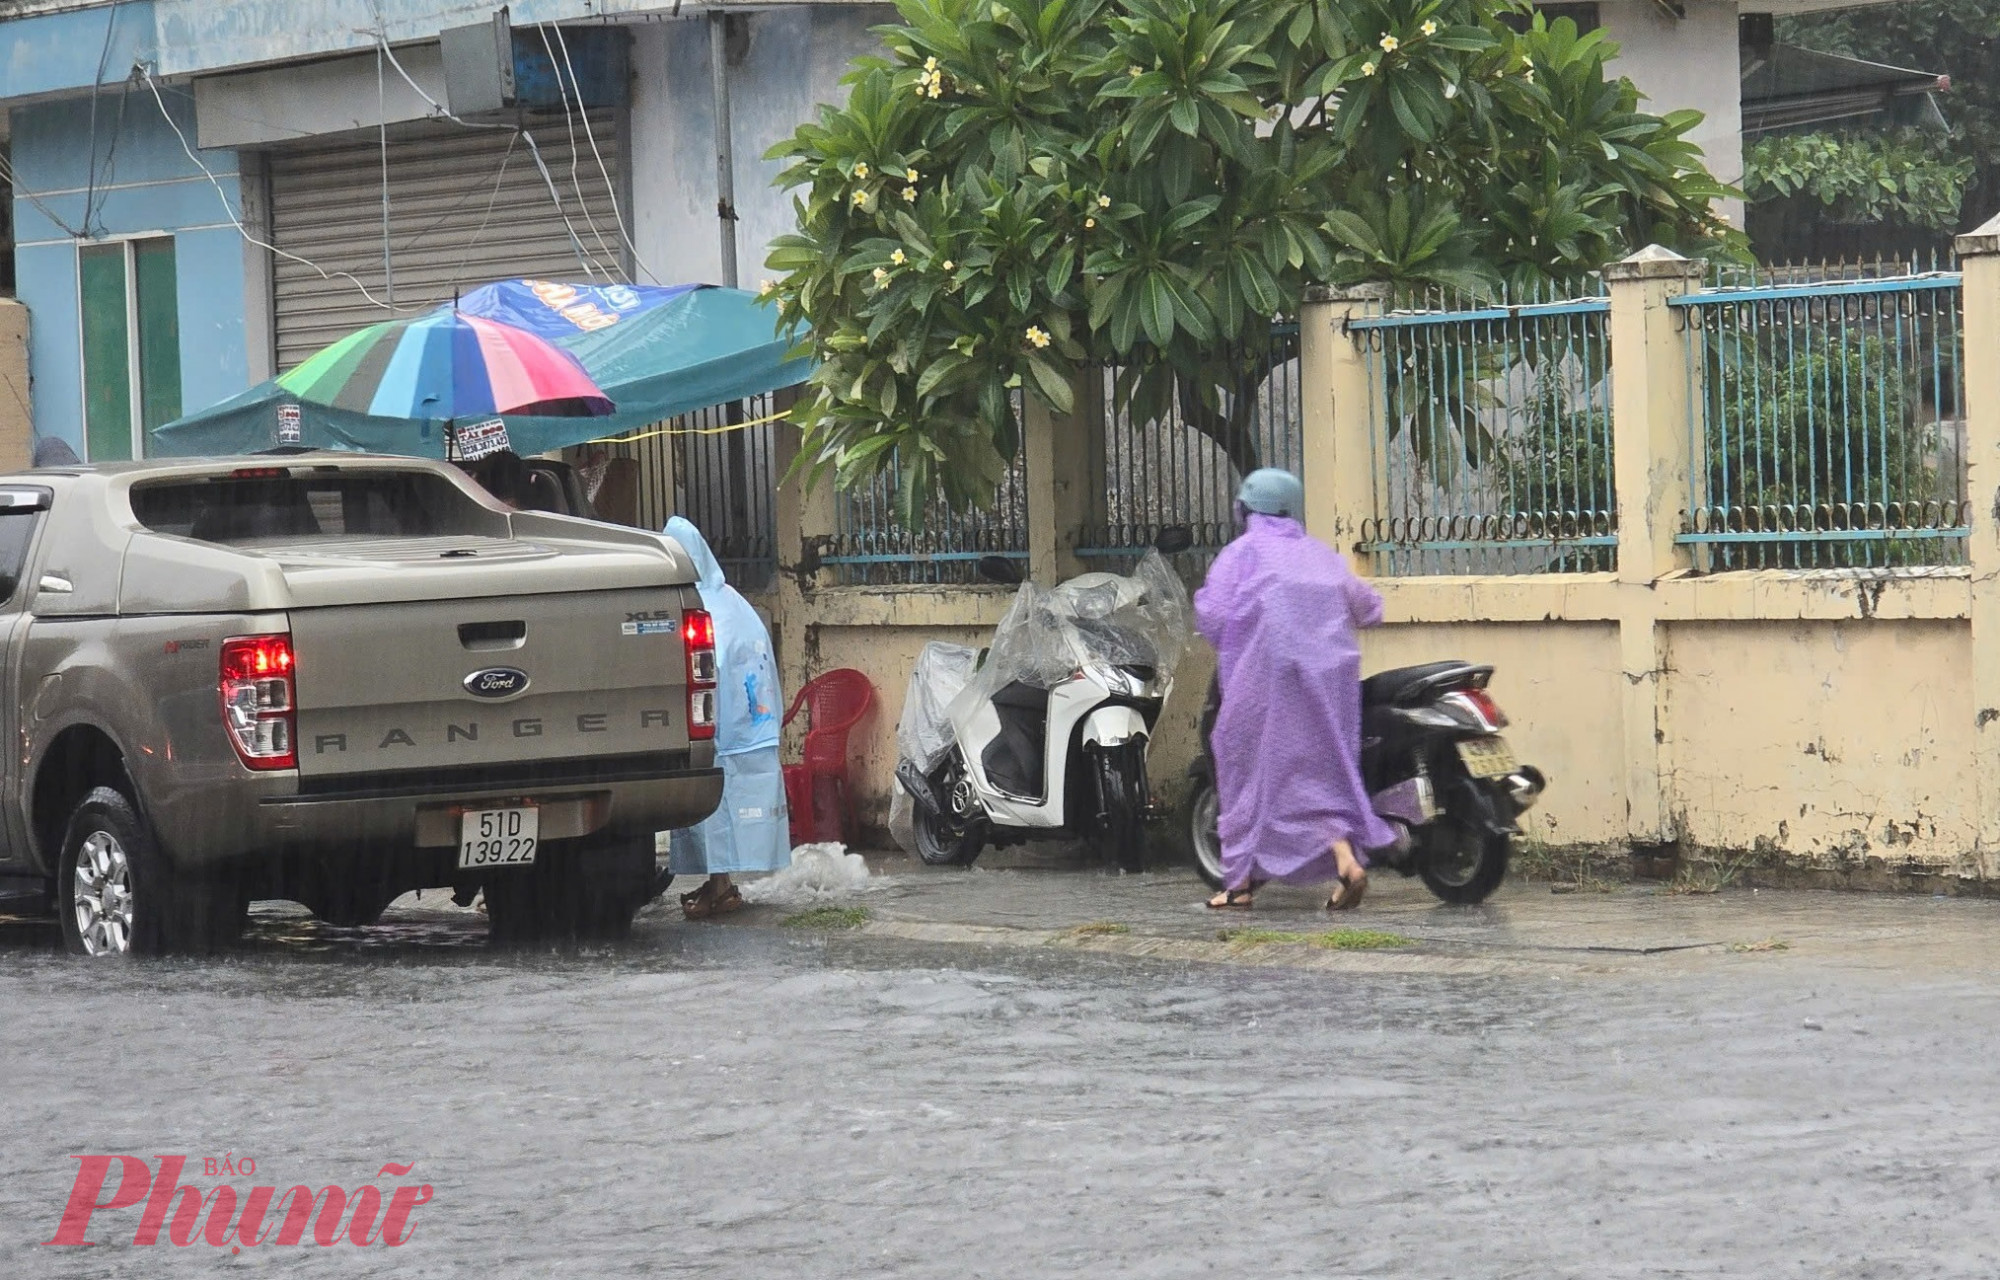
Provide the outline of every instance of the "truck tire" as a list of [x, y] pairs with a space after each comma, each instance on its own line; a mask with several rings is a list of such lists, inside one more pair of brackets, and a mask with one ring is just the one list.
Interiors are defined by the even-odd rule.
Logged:
[[633, 915], [652, 897], [657, 878], [653, 836], [643, 835], [584, 840], [567, 847], [542, 849], [533, 868], [491, 873], [483, 883], [492, 941], [501, 945], [520, 946], [620, 940], [628, 936]]
[[57, 903], [65, 948], [74, 954], [93, 956], [189, 954], [205, 955], [229, 944], [241, 933], [247, 907], [235, 878], [224, 875], [194, 875], [175, 871], [161, 853], [150, 827], [123, 793], [101, 786], [88, 793], [72, 813], [64, 835], [57, 875]]

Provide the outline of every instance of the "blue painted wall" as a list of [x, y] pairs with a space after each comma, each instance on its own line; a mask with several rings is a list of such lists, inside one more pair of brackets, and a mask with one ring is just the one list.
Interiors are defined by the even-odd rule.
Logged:
[[118, 5], [45, 14], [0, 22], [0, 96], [19, 97], [90, 88], [102, 80], [118, 84], [136, 61], [152, 61], [156, 56], [156, 24], [152, 0], [130, 0]]
[[[30, 362], [37, 432], [65, 439], [80, 450], [83, 434], [77, 282], [78, 240], [157, 232], [175, 234], [184, 411], [202, 408], [246, 388], [250, 376], [244, 319], [245, 285], [243, 243], [230, 218], [241, 210], [235, 157], [231, 152], [196, 153], [214, 176], [214, 183], [189, 156], [151, 92], [142, 84], [125, 93], [104, 91], [96, 98], [95, 125], [89, 96], [17, 108], [11, 112], [12, 158], [16, 174], [17, 293], [32, 315]], [[162, 88], [168, 111], [191, 143], [194, 135], [192, 102], [184, 89]]]

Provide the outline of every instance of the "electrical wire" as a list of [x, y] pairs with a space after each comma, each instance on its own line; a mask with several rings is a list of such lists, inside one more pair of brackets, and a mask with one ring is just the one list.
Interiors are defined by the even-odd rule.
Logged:
[[642, 258], [624, 220], [617, 191], [594, 134], [587, 111], [582, 111], [582, 96], [562, 28], [558, 23], [555, 29], [558, 44], [562, 51], [565, 67], [568, 71], [570, 84], [577, 87], [578, 105], [583, 119], [584, 131], [605, 184], [611, 203], [613, 217], [620, 235], [636, 267], [657, 284], [664, 284], [663, 280]]
[[106, 28], [91, 91], [91, 108], [89, 121], [88, 172], [85, 194], [83, 225], [87, 235], [90, 227], [95, 199], [98, 163], [97, 144], [98, 111], [102, 85], [118, 16], [122, 6], [113, 5], [107, 9]]
[[[0, 179], [6, 182], [8, 189], [26, 200], [50, 222], [72, 239], [80, 240], [89, 238], [85, 232], [71, 225], [61, 217], [36, 193], [28, 189], [19, 179], [16, 171], [6, 156], [0, 154]], [[16, 226], [16, 239], [18, 244], [19, 230]]]
[[[566, 121], [570, 151], [570, 183], [578, 198], [580, 209], [599, 248], [615, 260], [618, 255], [616, 249], [606, 243], [593, 215], [580, 183], [580, 149], [577, 142], [574, 115], [571, 110], [569, 85], [565, 84], [562, 68], [556, 65], [555, 51], [550, 42], [548, 33], [549, 23], [537, 23], [544, 50], [556, 79]], [[582, 107], [580, 88], [577, 95], [579, 111]]]
[[359, 278], [345, 271], [331, 271], [306, 258], [282, 249], [252, 234], [240, 219], [216, 176], [198, 156], [179, 125], [168, 112], [158, 84], [147, 64], [137, 63], [134, 71], [143, 77], [162, 113], [190, 161], [197, 166], [217, 193], [226, 215], [241, 237], [248, 243], [311, 269], [330, 282], [341, 277], [352, 283], [370, 305], [393, 313], [395, 308], [375, 296]]
[[[128, 74], [121, 86], [119, 107], [112, 138], [106, 153], [103, 176], [107, 189], [114, 181], [116, 153], [124, 130], [128, 103], [132, 85], [132, 77]], [[87, 201], [84, 226], [88, 229], [103, 206], [102, 200], [108, 197], [108, 192], [101, 191], [94, 211]]]
[[[431, 106], [438, 116], [466, 128], [506, 129], [515, 133], [525, 142], [563, 222], [579, 262], [588, 275], [595, 278], [601, 274], [588, 253], [564, 205], [552, 175], [531, 132], [519, 126], [467, 121], [454, 114], [414, 80], [395, 56], [384, 35], [377, 31], [377, 39], [390, 64], [418, 95]], [[615, 273], [602, 273], [614, 279]]]

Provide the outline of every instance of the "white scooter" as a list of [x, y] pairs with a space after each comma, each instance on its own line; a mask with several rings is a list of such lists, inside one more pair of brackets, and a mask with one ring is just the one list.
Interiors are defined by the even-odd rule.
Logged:
[[[1045, 591], [1025, 584], [970, 680], [947, 708], [954, 744], [927, 773], [914, 760], [902, 760], [896, 776], [913, 801], [913, 840], [924, 863], [969, 866], [984, 848], [1066, 836], [1089, 839], [1128, 872], [1145, 868], [1145, 816], [1150, 802], [1146, 765], [1147, 746], [1192, 633], [1187, 590], [1158, 554], [1148, 554], [1133, 575], [1087, 573]], [[990, 556], [979, 563], [982, 575], [997, 581], [1022, 581], [1015, 561]], [[1155, 548], [1166, 555], [1186, 550], [1193, 541], [1186, 527], [1163, 530]]]

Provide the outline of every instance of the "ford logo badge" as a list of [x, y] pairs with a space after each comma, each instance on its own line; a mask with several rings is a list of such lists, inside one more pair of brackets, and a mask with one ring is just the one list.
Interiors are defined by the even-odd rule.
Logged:
[[465, 677], [463, 683], [466, 690], [475, 697], [494, 699], [511, 697], [526, 691], [531, 682], [526, 672], [511, 668], [490, 668], [474, 672]]

